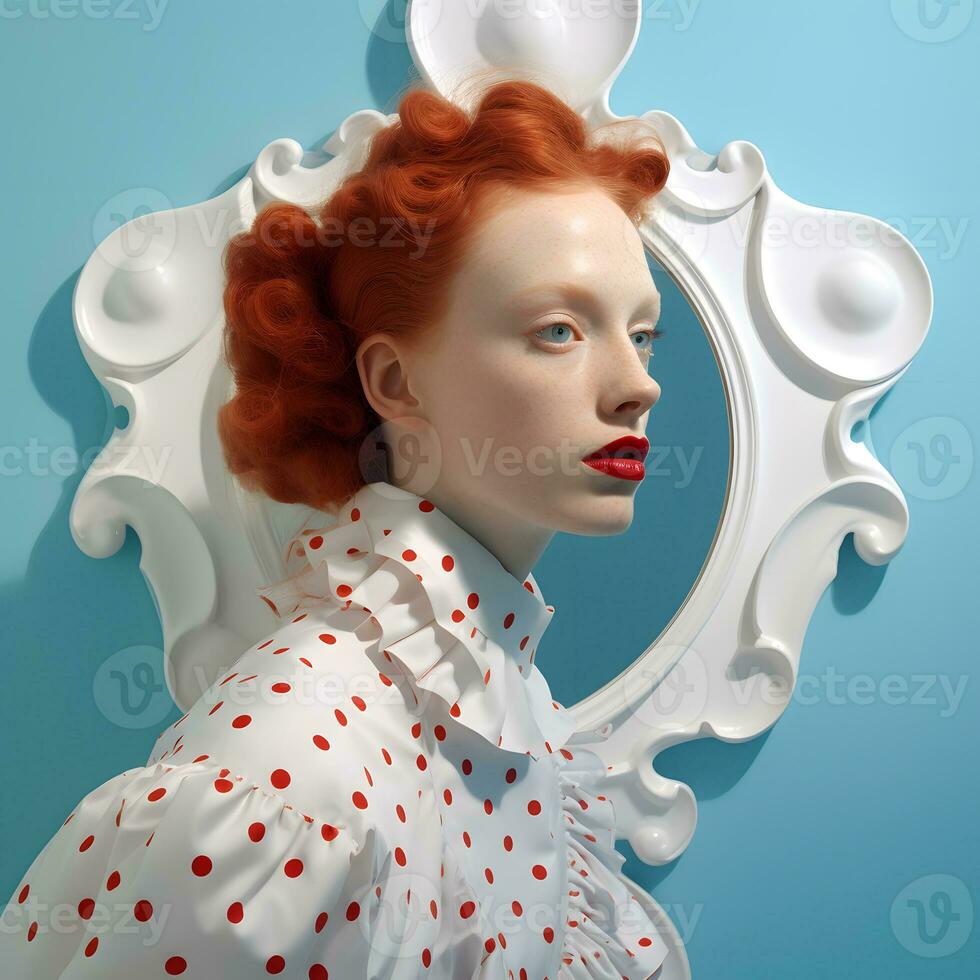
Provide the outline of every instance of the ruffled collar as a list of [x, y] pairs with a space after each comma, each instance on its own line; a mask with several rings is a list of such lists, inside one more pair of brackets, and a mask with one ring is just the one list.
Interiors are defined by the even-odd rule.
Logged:
[[576, 729], [572, 714], [553, 699], [546, 680], [534, 663], [536, 649], [555, 609], [545, 603], [532, 575], [520, 581], [481, 543], [426, 498], [382, 480], [365, 484], [341, 507], [337, 521], [325, 527], [306, 527], [287, 544], [286, 556], [287, 579], [255, 590], [280, 618], [327, 602], [365, 610], [367, 628], [380, 629], [380, 648], [402, 663], [417, 688], [443, 699], [455, 720], [504, 750], [529, 754], [535, 758], [561, 748]]

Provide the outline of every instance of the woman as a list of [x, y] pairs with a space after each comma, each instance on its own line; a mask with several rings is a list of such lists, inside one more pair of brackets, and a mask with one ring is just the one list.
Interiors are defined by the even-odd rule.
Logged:
[[619, 880], [613, 806], [602, 794], [600, 757], [575, 745], [573, 718], [551, 695], [534, 657], [552, 613], [530, 571], [555, 531], [608, 535], [628, 528], [645, 450], [644, 424], [661, 390], [648, 371], [660, 305], [635, 224], [668, 175], [662, 145], [621, 127], [590, 137], [581, 118], [556, 96], [531, 82], [507, 81], [486, 89], [473, 113], [424, 90], [404, 95], [396, 122], [374, 136], [364, 168], [348, 176], [314, 216], [293, 205], [270, 205], [227, 249], [226, 354], [238, 387], [218, 417], [227, 463], [244, 485], [281, 501], [308, 504], [311, 519], [288, 545], [286, 579], [258, 590], [278, 619], [275, 630], [242, 655], [158, 741], [146, 765], [122, 773], [86, 795], [31, 866], [9, 904], [0, 941], [0, 975], [12, 978], [236, 977], [383, 978], [649, 978], [658, 975], [667, 949], [639, 902]]

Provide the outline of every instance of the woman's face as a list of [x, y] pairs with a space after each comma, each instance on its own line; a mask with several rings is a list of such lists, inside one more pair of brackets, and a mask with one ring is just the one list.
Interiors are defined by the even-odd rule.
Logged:
[[[512, 521], [511, 526], [536, 526], [582, 534], [615, 534], [629, 527], [642, 467], [632, 463], [632, 474], [621, 475], [588, 465], [581, 459], [623, 436], [644, 437], [649, 412], [662, 390], [651, 374], [651, 347], [661, 305], [639, 235], [623, 211], [601, 189], [583, 186], [558, 192], [532, 192], [497, 185], [480, 204], [480, 229], [451, 284], [448, 312], [429, 334], [412, 344], [405, 380], [418, 405], [412, 411], [426, 421], [416, 444], [423, 467], [418, 488], [438, 500], [465, 501], [477, 522]], [[411, 459], [396, 482], [412, 484]]]

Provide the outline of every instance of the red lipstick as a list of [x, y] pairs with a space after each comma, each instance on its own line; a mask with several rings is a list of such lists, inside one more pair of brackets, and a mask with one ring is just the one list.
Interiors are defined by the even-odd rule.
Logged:
[[645, 474], [643, 461], [649, 449], [649, 443], [646, 437], [628, 435], [616, 439], [582, 458], [583, 462], [601, 472], [623, 479], [638, 481], [642, 480]]

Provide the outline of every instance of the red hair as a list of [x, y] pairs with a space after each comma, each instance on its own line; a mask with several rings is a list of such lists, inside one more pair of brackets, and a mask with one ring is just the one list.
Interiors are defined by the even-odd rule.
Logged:
[[603, 126], [592, 140], [584, 119], [550, 90], [530, 81], [506, 80], [485, 89], [473, 112], [426, 89], [409, 90], [399, 102], [397, 121], [374, 134], [363, 168], [346, 176], [314, 216], [295, 204], [271, 203], [259, 213], [250, 229], [230, 239], [224, 258], [225, 356], [236, 380], [236, 393], [218, 411], [218, 427], [227, 465], [247, 489], [260, 491], [278, 501], [329, 509], [384, 473], [367, 475], [362, 456], [366, 439], [377, 436], [382, 422], [365, 397], [354, 357], [360, 341], [375, 331], [414, 336], [441, 319], [452, 278], [472, 234], [479, 229], [481, 193], [495, 184], [546, 191], [586, 182], [605, 191], [636, 224], [645, 216], [641, 205], [664, 187], [670, 167], [662, 143], [652, 130], [653, 146], [635, 134], [620, 142], [602, 140], [599, 134], [623, 131]]

